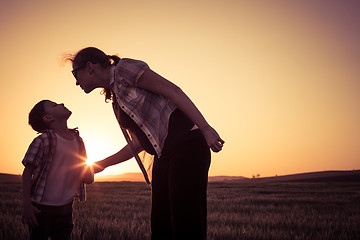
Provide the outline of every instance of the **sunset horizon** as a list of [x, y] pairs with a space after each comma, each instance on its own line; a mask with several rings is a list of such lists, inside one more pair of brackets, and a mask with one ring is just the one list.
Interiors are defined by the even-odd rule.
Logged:
[[[315, 174], [313, 175], [330, 174], [335, 173], [340, 175], [345, 174], [349, 174], [354, 173], [360, 176], [360, 169], [345, 170], [341, 169], [335, 170], [323, 170], [308, 172], [300, 172], [284, 174], [280, 175], [276, 174], [272, 176], [263, 176], [259, 174], [254, 174], [251, 176], [229, 175], [210, 175], [207, 177], [213, 181], [226, 181], [230, 180], [251, 179], [260, 179], [275, 178], [293, 176]], [[95, 174], [95, 181], [97, 182], [108, 181], [113, 182], [124, 181], [128, 181], [145, 182], [144, 175], [140, 172], [124, 172], [126, 173], [114, 174]], [[21, 176], [21, 173], [17, 174], [0, 172], [0, 175]]]

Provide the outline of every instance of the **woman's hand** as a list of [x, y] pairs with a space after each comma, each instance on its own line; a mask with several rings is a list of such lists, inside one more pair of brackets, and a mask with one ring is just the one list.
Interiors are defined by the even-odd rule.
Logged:
[[220, 137], [216, 131], [209, 125], [202, 129], [201, 130], [205, 138], [208, 145], [212, 150], [212, 151], [217, 152], [221, 151], [223, 146], [224, 142]]
[[98, 163], [96, 161], [94, 164], [93, 162], [93, 167], [94, 173], [98, 173], [104, 170], [106, 168], [104, 167]]

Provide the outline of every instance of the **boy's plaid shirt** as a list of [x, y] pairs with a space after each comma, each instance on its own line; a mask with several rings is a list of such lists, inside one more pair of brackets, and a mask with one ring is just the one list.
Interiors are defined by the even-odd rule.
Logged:
[[[55, 133], [51, 130], [47, 130], [39, 136], [34, 139], [30, 145], [28, 149], [22, 162], [24, 166], [29, 164], [35, 168], [32, 180], [31, 199], [36, 202], [41, 202], [44, 192], [45, 187], [47, 182], [47, 178], [53, 159], [56, 150], [56, 146], [57, 142]], [[79, 148], [79, 161], [85, 161], [86, 157], [86, 152], [84, 144], [76, 129], [70, 129], [74, 134], [78, 144]], [[79, 200], [82, 201], [86, 199], [86, 193], [85, 184], [82, 182], [80, 183]]]
[[[149, 67], [145, 62], [138, 60], [122, 58], [116, 66], [111, 67], [110, 74], [110, 82], [112, 90], [114, 94], [113, 99], [113, 110], [119, 122], [120, 115], [118, 111], [123, 111], [128, 114], [145, 134], [155, 150], [157, 156], [160, 158], [165, 139], [168, 133], [168, 127], [170, 115], [176, 108], [175, 103], [161, 95], [155, 94], [146, 90], [137, 87], [138, 80], [141, 76]], [[154, 156], [143, 151], [135, 157], [141, 169], [148, 184], [150, 184]], [[131, 141], [137, 137], [133, 134], [120, 126], [130, 147], [132, 146]]]

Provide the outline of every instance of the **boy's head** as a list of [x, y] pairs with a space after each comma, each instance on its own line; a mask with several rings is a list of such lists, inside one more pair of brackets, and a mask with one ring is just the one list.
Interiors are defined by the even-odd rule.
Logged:
[[70, 117], [71, 113], [64, 105], [65, 104], [58, 104], [49, 100], [43, 100], [39, 102], [32, 108], [32, 109], [29, 114], [29, 125], [36, 131], [40, 133], [52, 128], [52, 124], [63, 121], [66, 122], [69, 117]]

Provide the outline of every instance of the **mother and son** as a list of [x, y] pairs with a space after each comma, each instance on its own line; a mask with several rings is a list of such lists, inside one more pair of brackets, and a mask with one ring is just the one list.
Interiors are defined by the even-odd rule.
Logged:
[[71, 60], [76, 84], [88, 94], [97, 88], [103, 88], [106, 103], [111, 100], [115, 116], [128, 144], [115, 154], [90, 166], [85, 164], [86, 154], [84, 144], [77, 130], [68, 128], [67, 121], [72, 112], [63, 105], [49, 100], [39, 101], [29, 113], [29, 125], [40, 134], [30, 145], [22, 162], [25, 167], [22, 177], [23, 193], [23, 222], [29, 225], [30, 239], [70, 239], [73, 226], [72, 215], [72, 204], [75, 196], [81, 201], [85, 200], [85, 184], [91, 184], [94, 180], [94, 174], [109, 166], [114, 165], [135, 157], [148, 183], [150, 183], [147, 173], [151, 171], [152, 204], [151, 211], [151, 239], [206, 239], [207, 231], [207, 202], [206, 198], [208, 174], [211, 156], [210, 151], [218, 152], [222, 149], [224, 142], [217, 133], [207, 122], [195, 105], [179, 87], [151, 70], [145, 62], [137, 60], [107, 55], [102, 51], [93, 47], [81, 49]]

